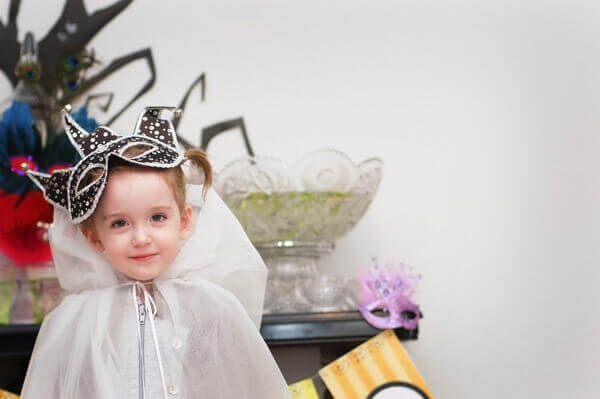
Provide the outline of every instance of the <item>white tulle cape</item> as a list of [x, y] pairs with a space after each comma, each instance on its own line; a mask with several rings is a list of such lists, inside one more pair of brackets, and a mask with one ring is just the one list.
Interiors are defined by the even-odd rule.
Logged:
[[[145, 399], [164, 398], [165, 392], [172, 398], [274, 399], [289, 398], [289, 392], [282, 376], [259, 332], [266, 278], [264, 263], [246, 236], [238, 222], [215, 192], [210, 188], [204, 202], [202, 198], [202, 186], [188, 186], [188, 202], [195, 208], [196, 216], [194, 232], [184, 244], [174, 264], [155, 280], [154, 297], [157, 312], [154, 321], [165, 384], [161, 380], [155, 342], [147, 322], [144, 329]], [[66, 293], [60, 305], [44, 319], [33, 352], [22, 393], [22, 399], [80, 399], [139, 398], [139, 369], [138, 320], [132, 292], [132, 282], [115, 272], [102, 256], [91, 249], [76, 226], [71, 225], [65, 212], [55, 211], [55, 221], [49, 234], [59, 280]]]

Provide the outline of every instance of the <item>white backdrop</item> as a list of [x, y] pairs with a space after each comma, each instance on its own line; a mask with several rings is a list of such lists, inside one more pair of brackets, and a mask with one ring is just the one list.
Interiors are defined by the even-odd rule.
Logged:
[[[179, 131], [196, 142], [200, 127], [241, 114], [245, 118], [256, 153], [291, 160], [319, 147], [338, 147], [357, 161], [379, 155], [385, 163], [384, 178], [370, 210], [352, 232], [338, 242], [335, 252], [322, 260], [323, 273], [352, 275], [368, 265], [372, 254], [383, 260], [402, 260], [424, 275], [417, 299], [424, 312], [419, 340], [406, 345], [437, 398], [589, 398], [598, 395], [600, 361], [599, 324], [600, 239], [600, 5], [594, 1], [360, 0], [298, 1], [238, 0], [173, 1], [137, 0], [91, 42], [98, 56], [105, 61], [151, 45], [158, 69], [157, 85], [113, 126], [129, 132], [140, 109], [147, 104], [176, 104], [191, 81], [204, 70], [208, 77], [207, 103], [200, 105], [195, 92]], [[30, 29], [41, 39], [60, 13], [62, 1], [23, 1], [19, 35]], [[132, 92], [146, 77], [145, 67], [138, 65], [109, 79], [104, 87]], [[217, 168], [243, 152], [241, 141], [227, 138], [214, 148]], [[1, 0], [0, 15], [6, 22], [8, 0]], [[87, 3], [92, 10], [109, 2], [99, 0]], [[9, 84], [1, 81], [2, 98], [9, 94]]]

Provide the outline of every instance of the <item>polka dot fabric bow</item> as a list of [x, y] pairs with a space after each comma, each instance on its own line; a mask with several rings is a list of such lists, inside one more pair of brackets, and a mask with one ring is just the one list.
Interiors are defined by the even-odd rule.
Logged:
[[[113, 156], [135, 165], [157, 168], [171, 168], [179, 165], [186, 160], [177, 149], [176, 133], [171, 121], [160, 117], [163, 111], [176, 111], [176, 107], [146, 107], [139, 117], [133, 135], [125, 136], [116, 134], [106, 127], [100, 126], [89, 133], [76, 123], [66, 110], [63, 110], [63, 120], [66, 134], [82, 158], [74, 167], [55, 171], [50, 175], [30, 170], [26, 173], [41, 189], [49, 202], [66, 210], [73, 224], [84, 222], [92, 215], [107, 183], [109, 161]], [[144, 148], [142, 153], [131, 158], [123, 154], [132, 146]]]

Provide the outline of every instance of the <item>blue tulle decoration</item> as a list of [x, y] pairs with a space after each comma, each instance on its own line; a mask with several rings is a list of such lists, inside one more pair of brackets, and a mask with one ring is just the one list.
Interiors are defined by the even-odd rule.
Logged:
[[84, 129], [88, 132], [93, 131], [98, 125], [97, 121], [93, 118], [88, 116], [87, 107], [81, 107], [71, 114], [74, 120]]
[[[63, 132], [58, 133], [48, 132], [48, 142], [42, 149], [41, 140], [35, 126], [35, 120], [28, 104], [15, 101], [3, 114], [0, 124], [0, 191], [19, 194], [38, 189], [18, 167], [24, 162], [32, 169], [50, 173], [57, 168], [70, 167], [79, 160], [79, 156]], [[75, 111], [72, 115], [78, 124], [88, 131], [94, 130], [98, 125], [97, 121], [88, 115], [86, 107], [82, 107]]]
[[26, 176], [15, 173], [11, 163], [11, 159], [16, 156], [32, 156], [39, 152], [39, 138], [34, 128], [34, 121], [33, 116], [29, 107], [26, 103], [20, 102], [13, 102], [9, 108], [4, 112], [0, 125], [0, 189], [6, 192], [17, 193], [22, 193], [32, 187]]

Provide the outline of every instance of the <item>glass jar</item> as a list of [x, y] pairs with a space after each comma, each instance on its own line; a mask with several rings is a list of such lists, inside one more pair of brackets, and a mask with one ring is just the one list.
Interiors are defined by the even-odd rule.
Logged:
[[41, 323], [45, 315], [55, 308], [63, 297], [63, 291], [57, 278], [53, 262], [46, 262], [48, 263], [29, 265], [26, 267], [26, 271], [32, 298], [33, 315], [35, 323]]
[[1, 261], [0, 264], [0, 324], [8, 324], [10, 321], [10, 311], [12, 303], [14, 289], [15, 283], [14, 284], [15, 269], [13, 265], [7, 261]]

